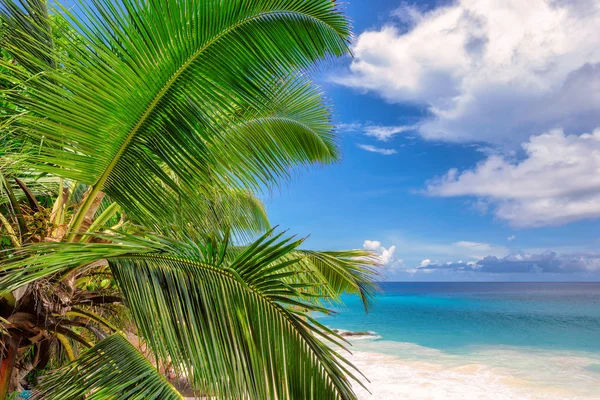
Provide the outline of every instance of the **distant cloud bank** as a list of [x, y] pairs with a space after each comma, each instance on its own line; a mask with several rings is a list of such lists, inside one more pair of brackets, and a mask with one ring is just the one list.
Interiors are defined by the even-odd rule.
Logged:
[[[451, 276], [457, 279], [468, 279], [478, 276], [482, 277], [507, 275], [512, 274], [514, 280], [523, 275], [538, 276], [540, 280], [544, 274], [554, 276], [568, 274], [579, 276], [596, 277], [600, 276], [600, 252], [592, 251], [566, 251], [562, 253], [548, 250], [511, 251], [506, 247], [471, 241], [460, 241], [448, 244], [419, 243], [418, 241], [403, 241], [398, 239], [389, 247], [383, 247], [380, 241], [365, 240], [362, 247], [373, 252], [378, 256], [384, 272], [387, 277], [437, 278]], [[414, 261], [415, 255], [429, 255], [420, 261]], [[455, 260], [447, 262], [438, 260]], [[403, 261], [410, 258], [410, 262]]]
[[505, 257], [499, 258], [495, 256], [487, 256], [475, 262], [471, 262], [466, 264], [461, 262], [453, 263], [430, 263], [416, 267], [413, 271], [418, 272], [430, 273], [435, 270], [443, 270], [455, 272], [468, 272], [501, 274], [512, 273], [579, 273], [583, 272], [592, 273], [600, 272], [600, 254], [588, 253], [558, 254], [552, 251], [548, 251], [538, 254], [531, 254], [521, 251], [512, 253]]

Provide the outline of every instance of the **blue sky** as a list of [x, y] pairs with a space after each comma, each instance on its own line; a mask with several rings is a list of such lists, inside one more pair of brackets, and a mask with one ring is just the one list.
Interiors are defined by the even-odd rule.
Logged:
[[271, 221], [301, 235], [311, 235], [306, 246], [317, 249], [367, 248], [379, 254], [389, 280], [501, 280], [600, 280], [600, 98], [600, 3], [596, 0], [567, 0], [406, 2], [391, 0], [355, 0], [344, 6], [355, 27], [354, 60], [344, 60], [316, 77], [334, 107], [334, 120], [338, 128], [343, 159], [339, 164], [299, 171], [291, 181], [265, 200]]

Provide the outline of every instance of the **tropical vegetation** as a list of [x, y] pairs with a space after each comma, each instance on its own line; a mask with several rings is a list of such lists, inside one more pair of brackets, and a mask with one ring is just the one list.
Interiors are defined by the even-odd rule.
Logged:
[[36, 380], [39, 399], [181, 399], [169, 372], [186, 379], [195, 393], [234, 399], [353, 399], [352, 383], [359, 374], [337, 349], [346, 347], [344, 339], [320, 323], [314, 314], [328, 313], [343, 292], [360, 295], [367, 311], [376, 288], [373, 258], [364, 251], [311, 251], [299, 248], [303, 242], [271, 227], [260, 197], [287, 180], [297, 167], [338, 161], [339, 155], [328, 106], [319, 88], [310, 80], [313, 70], [349, 52], [350, 28], [336, 0], [80, 0], [66, 6], [39, 0], [0, 0], [0, 97], [0, 330], [2, 351], [0, 363], [0, 399], [4, 399], [25, 380]]

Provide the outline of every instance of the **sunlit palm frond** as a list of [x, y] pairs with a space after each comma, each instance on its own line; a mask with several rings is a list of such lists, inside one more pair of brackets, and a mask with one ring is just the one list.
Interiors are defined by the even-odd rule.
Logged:
[[121, 334], [117, 333], [101, 341], [78, 358], [68, 365], [45, 376], [39, 392], [32, 398], [42, 400], [79, 400], [83, 398], [91, 400], [120, 399], [143, 400], [151, 399], [170, 400], [182, 400], [183, 396], [142, 356]]
[[159, 359], [171, 360], [175, 368], [189, 377], [194, 386], [201, 392], [231, 399], [280, 398], [355, 399], [349, 379], [353, 376], [352, 368], [325, 341], [337, 343], [340, 338], [310, 317], [309, 312], [328, 312], [308, 299], [312, 294], [301, 284], [288, 284], [285, 278], [298, 272], [287, 269], [299, 260], [287, 257], [300, 245], [301, 241], [281, 240], [281, 235], [274, 236], [270, 233], [240, 251], [232, 261], [226, 257], [229, 240], [214, 239], [203, 244], [179, 241], [157, 236], [150, 240], [127, 236], [115, 237], [121, 244], [83, 243], [56, 243], [26, 247], [31, 257], [4, 265], [3, 270], [12, 272], [0, 280], [0, 286], [5, 292], [42, 274], [55, 273], [95, 258], [106, 259], [136, 323], [139, 335], [146, 340]]
[[[271, 228], [266, 212], [264, 204], [254, 195], [250, 191], [242, 189], [222, 189], [220, 190], [214, 190], [211, 198], [208, 198], [202, 203], [206, 210], [200, 211], [208, 221], [202, 226], [193, 226], [187, 230], [190, 234], [193, 234], [200, 238], [211, 232], [223, 233], [230, 230], [239, 238], [245, 238], [251, 235], [262, 234]], [[203, 229], [205, 226], [210, 228], [209, 232]]]
[[107, 243], [67, 243], [43, 242], [28, 245], [16, 250], [11, 250], [0, 252], [0, 297], [14, 290], [36, 280], [57, 274], [61, 274], [75, 267], [82, 267], [95, 261], [109, 257], [132, 252], [141, 253], [155, 251], [160, 247], [152, 247], [150, 242], [139, 245], [135, 243], [125, 243], [118, 245]]
[[334, 337], [322, 327], [309, 323], [305, 317], [305, 311], [327, 311], [304, 300], [301, 288], [293, 288], [282, 280], [291, 261], [277, 261], [297, 247], [300, 243], [264, 237], [242, 252], [231, 264], [224, 260], [225, 245], [199, 248], [172, 242], [163, 254], [125, 255], [108, 260], [115, 278], [122, 290], [141, 334], [162, 359], [169, 358], [176, 365], [181, 366], [197, 388], [203, 392], [225, 398], [281, 398], [350, 399], [354, 397], [347, 375], [351, 373], [332, 349], [317, 338]]
[[[331, 128], [321, 98], [302, 85], [294, 84], [292, 97], [282, 95], [279, 83], [296, 82], [302, 70], [311, 67], [316, 61], [347, 52], [348, 25], [332, 0], [285, 1], [227, 0], [217, 4], [200, 0], [96, 1], [91, 5], [82, 0], [75, 10], [61, 9], [70, 25], [56, 24], [52, 28], [59, 34], [70, 38], [70, 46], [53, 55], [55, 64], [73, 72], [68, 74], [49, 68], [41, 57], [9, 40], [4, 48], [19, 57], [28, 57], [42, 73], [24, 76], [19, 68], [3, 65], [19, 77], [28, 93], [16, 90], [7, 94], [8, 100], [28, 111], [14, 116], [10, 130], [23, 137], [44, 141], [45, 145], [31, 163], [38, 169], [90, 185], [94, 188], [87, 201], [91, 203], [95, 191], [104, 191], [128, 212], [151, 222], [154, 215], [172, 216], [174, 203], [188, 209], [184, 217], [193, 219], [193, 204], [187, 201], [206, 187], [239, 185], [257, 187], [295, 165], [317, 161], [330, 162], [337, 156], [330, 134]], [[276, 99], [284, 102], [277, 113], [265, 114]], [[84, 216], [78, 215], [73, 224], [75, 229], [81, 225]], [[247, 152], [249, 143], [254, 143], [256, 152]], [[171, 178], [170, 172], [177, 174], [177, 181]]]
[[376, 268], [378, 263], [375, 257], [369, 252], [362, 250], [328, 251], [296, 250], [291, 256], [302, 258], [296, 268], [304, 268], [307, 273], [297, 275], [293, 279], [303, 281], [307, 284], [316, 283], [314, 290], [334, 301], [339, 301], [339, 297], [344, 293], [358, 295], [362, 300], [365, 310], [369, 311], [372, 305], [374, 297], [379, 290], [377, 282], [381, 277]]
[[18, 47], [22, 50], [13, 54], [15, 61], [33, 73], [39, 72], [54, 66], [53, 47], [53, 38], [46, 0], [17, 0], [15, 1], [3, 1], [0, 5], [0, 19], [3, 23], [2, 40], [4, 44], [9, 42], [13, 45]]
[[197, 195], [195, 200], [197, 204], [194, 210], [195, 218], [191, 220], [183, 218], [179, 215], [174, 215], [167, 219], [158, 223], [153, 227], [153, 231], [168, 236], [178, 236], [182, 234], [196, 241], [202, 241], [207, 235], [216, 234], [222, 235], [227, 231], [231, 231], [234, 237], [240, 240], [248, 240], [264, 233], [269, 229], [270, 225], [263, 202], [248, 190], [244, 189], [213, 188]]
[[[343, 293], [360, 296], [366, 312], [370, 310], [374, 297], [379, 291], [378, 282], [382, 276], [378, 270], [379, 263], [376, 257], [370, 252], [363, 250], [320, 251], [297, 249], [283, 256], [282, 259], [293, 261], [286, 269], [288, 276], [282, 279], [290, 284], [303, 286], [303, 290], [315, 296], [313, 300], [319, 303], [332, 304], [340, 302], [340, 297]], [[245, 250], [245, 246], [230, 246], [225, 257], [231, 260], [235, 259], [240, 253]]]

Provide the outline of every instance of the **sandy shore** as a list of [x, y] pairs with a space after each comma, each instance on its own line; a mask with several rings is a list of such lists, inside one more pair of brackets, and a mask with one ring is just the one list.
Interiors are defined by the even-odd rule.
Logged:
[[347, 337], [351, 344], [352, 354], [341, 353], [367, 377], [360, 380], [366, 388], [354, 383], [354, 388], [360, 400], [534, 400], [600, 400], [600, 354], [571, 351], [559, 351], [503, 346], [474, 347], [458, 352], [446, 352], [409, 343], [386, 341], [374, 334], [362, 337]]
[[[600, 373], [589, 369], [589, 365], [596, 365], [600, 360], [588, 355], [530, 351], [512, 348], [480, 348], [464, 354], [451, 354], [407, 343], [377, 341], [367, 342], [355, 342], [355, 350], [348, 358], [370, 381], [362, 380], [369, 391], [355, 384], [356, 391], [360, 400], [390, 400], [394, 399], [421, 400], [467, 400], [471, 399], [502, 400], [516, 399], [547, 400], [579, 400], [600, 399]], [[397, 352], [398, 356], [380, 353], [382, 349], [389, 353]]]

